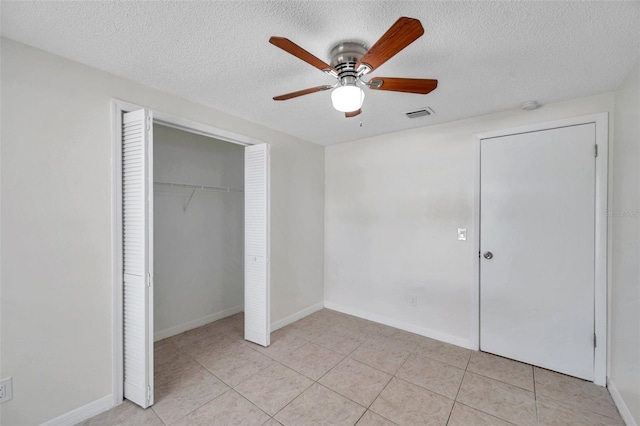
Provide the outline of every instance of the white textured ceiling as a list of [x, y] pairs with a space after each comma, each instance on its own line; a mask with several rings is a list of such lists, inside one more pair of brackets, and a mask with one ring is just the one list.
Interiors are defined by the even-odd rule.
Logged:
[[[608, 2], [522, 1], [517, 2], [399, 1], [228, 1], [52, 2], [2, 1], [2, 35], [56, 54], [323, 145], [517, 108], [523, 101], [536, 100], [542, 104], [615, 90], [640, 55], [640, 1]], [[331, 107], [329, 90], [281, 102], [272, 101], [273, 96], [335, 81], [320, 71], [268, 43], [270, 35], [285, 36], [328, 63], [328, 49], [341, 40], [355, 40], [371, 45], [402, 15], [420, 19], [426, 34], [370, 75], [386, 77], [437, 78], [440, 86], [428, 96], [368, 90], [360, 118], [347, 119]], [[437, 115], [410, 120], [403, 113], [429, 105]]]

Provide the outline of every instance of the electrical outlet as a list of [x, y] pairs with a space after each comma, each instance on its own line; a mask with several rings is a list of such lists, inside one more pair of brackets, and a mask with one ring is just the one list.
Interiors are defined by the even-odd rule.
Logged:
[[466, 241], [467, 237], [467, 229], [465, 228], [459, 228], [457, 229], [458, 233], [458, 240], [461, 241]]
[[410, 298], [410, 305], [413, 307], [417, 307], [418, 303], [418, 297], [416, 295], [412, 295]]
[[8, 378], [0, 380], [0, 404], [1, 404], [8, 401], [12, 399], [12, 379], [13, 378], [9, 377]]

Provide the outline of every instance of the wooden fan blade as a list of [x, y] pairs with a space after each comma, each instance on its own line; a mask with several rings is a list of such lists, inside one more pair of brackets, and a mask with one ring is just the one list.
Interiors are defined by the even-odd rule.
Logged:
[[369, 82], [369, 88], [376, 90], [382, 90], [421, 94], [427, 94], [437, 88], [438, 80], [428, 79], [393, 78], [383, 77], [377, 77], [371, 79]]
[[385, 62], [410, 44], [424, 34], [424, 30], [419, 20], [413, 18], [401, 17], [388, 30], [369, 50], [360, 60], [356, 65], [356, 70], [362, 64], [366, 64], [372, 71], [380, 66]]
[[305, 89], [290, 93], [274, 97], [273, 99], [277, 101], [286, 100], [305, 95], [321, 91], [327, 90], [332, 88], [334, 86], [328, 85], [324, 85], [316, 87]]
[[350, 112], [345, 112], [345, 117], [348, 118], [354, 117], [360, 114], [361, 114], [362, 110], [360, 109], [358, 109], [358, 110]]
[[331, 70], [335, 71], [335, 69], [326, 63], [286, 38], [273, 36], [269, 40], [270, 43], [306, 62], [322, 71], [327, 70]]

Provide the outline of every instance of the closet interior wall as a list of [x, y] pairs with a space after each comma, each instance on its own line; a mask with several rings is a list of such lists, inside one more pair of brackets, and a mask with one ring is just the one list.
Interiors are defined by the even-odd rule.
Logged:
[[[158, 340], [236, 313], [243, 311], [244, 269], [243, 261], [244, 215], [244, 147], [239, 145], [160, 125], [154, 124], [153, 174], [154, 178], [154, 338]], [[202, 186], [198, 190], [190, 186]]]

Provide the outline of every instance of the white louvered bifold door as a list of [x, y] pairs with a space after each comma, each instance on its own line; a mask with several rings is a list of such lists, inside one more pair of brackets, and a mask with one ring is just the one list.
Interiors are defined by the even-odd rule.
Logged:
[[152, 121], [151, 112], [145, 109], [122, 114], [122, 185], [123, 249], [123, 319], [124, 331], [123, 335], [124, 357], [124, 397], [145, 408], [153, 404], [153, 299], [151, 275], [152, 267], [152, 208], [153, 204], [152, 177]]
[[245, 339], [267, 347], [270, 343], [269, 273], [269, 144], [259, 144], [245, 147], [245, 289], [244, 293], [245, 305], [244, 317], [245, 321]]

